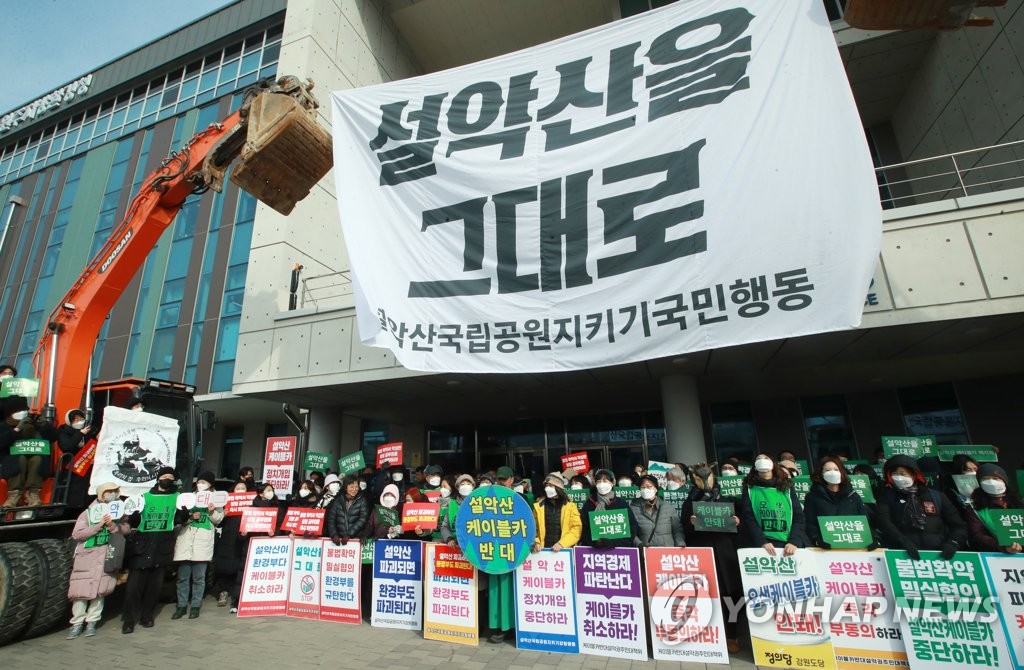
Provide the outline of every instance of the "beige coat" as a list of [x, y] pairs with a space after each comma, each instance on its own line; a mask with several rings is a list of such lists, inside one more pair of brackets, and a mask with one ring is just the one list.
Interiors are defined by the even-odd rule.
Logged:
[[[84, 543], [102, 530], [102, 524], [90, 524], [88, 520], [88, 509], [80, 514], [72, 532], [72, 538], [77, 542], [70, 579], [68, 596], [70, 600], [90, 600], [110, 594], [116, 585], [116, 575], [105, 573], [103, 569], [107, 550], [107, 545], [85, 548]], [[129, 530], [128, 524], [118, 523], [110, 534], [127, 534]]]
[[190, 523], [186, 523], [179, 531], [176, 541], [173, 561], [204, 562], [212, 561], [215, 543], [216, 527], [224, 520], [224, 511], [221, 507], [209, 513], [209, 518], [214, 528], [207, 529], [194, 526]]

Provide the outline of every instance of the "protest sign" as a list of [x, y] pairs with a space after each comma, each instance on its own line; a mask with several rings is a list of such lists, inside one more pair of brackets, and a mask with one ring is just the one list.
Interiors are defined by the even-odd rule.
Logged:
[[94, 438], [88, 440], [84, 446], [75, 456], [71, 466], [72, 471], [76, 476], [85, 477], [85, 476], [94, 463], [97, 449], [97, 440]]
[[225, 491], [211, 491], [209, 500], [211, 505], [212, 503], [215, 508], [224, 508], [228, 500], [229, 493]]
[[305, 508], [289, 508], [286, 512], [280, 530], [300, 535], [311, 533], [319, 537], [323, 534], [325, 515], [325, 509]]
[[730, 502], [695, 502], [693, 504], [693, 513], [696, 518], [694, 525], [695, 531], [703, 531], [729, 533], [737, 533], [737, 526], [733, 518], [735, 515], [734, 504]]
[[799, 475], [811, 475], [812, 473], [808, 460], [796, 460], [795, 463], [797, 471]]
[[828, 608], [827, 613], [832, 643], [839, 670], [862, 670], [867, 667], [884, 667], [907, 668], [907, 656], [898, 623], [894, 622], [895, 604], [889, 584], [889, 579], [883, 552], [867, 552], [823, 551], [816, 552], [820, 581]]
[[295, 539], [292, 543], [292, 553], [290, 563], [289, 591], [286, 614], [294, 618], [320, 619], [322, 547], [322, 539]]
[[38, 394], [39, 382], [39, 378], [31, 378], [9, 377], [0, 380], [0, 398], [6, 398], [12, 396], [19, 396], [27, 398], [33, 398]]
[[129, 516], [138, 511], [139, 512], [143, 511], [145, 507], [145, 494], [130, 496], [124, 499], [123, 516]]
[[635, 548], [597, 549], [576, 546], [573, 550], [575, 569], [576, 612], [580, 651], [589, 654], [647, 661], [646, 623], [644, 609], [639, 551]]
[[307, 452], [304, 461], [304, 470], [309, 471], [324, 471], [328, 468], [331, 458], [330, 453], [314, 452]]
[[23, 455], [27, 456], [40, 455], [50, 455], [51, 445], [49, 441], [44, 439], [24, 439], [13, 442], [10, 447], [10, 455]]
[[[361, 578], [361, 549], [358, 539], [337, 546], [330, 539], [323, 539], [322, 544], [323, 561], [321, 575], [320, 620], [359, 625], [362, 621], [361, 616], [360, 582]], [[372, 556], [367, 562], [372, 562]], [[372, 548], [372, 539], [369, 544]]]
[[97, 439], [97, 448], [90, 480], [89, 493], [95, 494], [97, 485], [108, 482], [117, 484], [125, 496], [146, 493], [155, 485], [159, 468], [166, 466], [175, 466], [180, 427], [175, 419], [144, 412], [135, 412], [114, 406], [104, 408], [103, 425]]
[[951, 462], [956, 455], [964, 455], [969, 456], [978, 462], [998, 462], [999, 458], [994, 446], [990, 445], [938, 445], [937, 449], [939, 460], [943, 462]]
[[357, 472], [361, 470], [365, 467], [365, 460], [363, 452], [361, 450], [338, 459], [338, 464], [339, 472], [345, 475]]
[[674, 490], [659, 490], [659, 495], [665, 502], [669, 504], [681, 515], [683, 506], [688, 496], [689, 486], [684, 484], [684, 487]]
[[950, 670], [963, 667], [968, 658], [972, 665], [998, 667], [1008, 655], [1003, 629], [998, 620], [998, 604], [994, 599], [979, 554], [968, 552], [957, 552], [952, 560], [943, 560], [938, 551], [920, 551], [920, 560], [912, 560], [905, 551], [885, 550], [885, 557], [903, 638], [911, 670]]
[[618, 539], [631, 537], [631, 527], [628, 510], [624, 509], [589, 511], [589, 520], [591, 536], [594, 540], [605, 539]]
[[713, 548], [644, 548], [645, 589], [650, 609], [650, 624], [654, 659], [659, 660], [710, 663], [729, 663], [724, 625], [724, 617], [721, 604]]
[[849, 480], [853, 489], [861, 498], [864, 503], [876, 503], [870, 479], [867, 475], [849, 475]]
[[924, 436], [882, 436], [881, 440], [884, 455], [887, 459], [897, 455], [906, 455], [916, 459], [926, 456], [934, 455], [937, 442], [934, 434]]
[[658, 482], [660, 489], [665, 489], [667, 484], [666, 476], [668, 471], [676, 466], [672, 463], [653, 461], [654, 460], [648, 462], [646, 470], [648, 475], [655, 477]]
[[177, 495], [177, 499], [175, 505], [179, 509], [183, 507], [190, 510], [197, 506], [197, 501], [196, 494], [192, 492], [185, 492]]
[[747, 599], [747, 611], [755, 665], [791, 668], [818, 668], [822, 670], [836, 670], [836, 661], [830, 639], [830, 632], [823, 614], [827, 609], [823, 601], [816, 553], [800, 548], [793, 556], [783, 556], [781, 551], [771, 556], [762, 547], [738, 550], [743, 588]]
[[282, 500], [291, 493], [296, 461], [296, 452], [297, 438], [293, 436], [267, 438], [263, 474], [263, 485], [272, 484], [277, 498]]
[[374, 551], [373, 547], [374, 543], [374, 539], [370, 538], [363, 541], [361, 547], [361, 564], [371, 564], [373, 560]]
[[142, 494], [146, 504], [142, 509], [140, 524], [138, 528], [138, 532], [165, 532], [173, 529], [176, 506], [177, 496], [173, 494], [148, 494]]
[[119, 500], [109, 503], [94, 502], [86, 509], [88, 522], [91, 524], [95, 524], [99, 523], [105, 515], [109, 515], [112, 521], [121, 518], [124, 508], [124, 503]]
[[979, 484], [976, 473], [966, 473], [968, 474], [951, 475], [958, 493], [965, 498], [969, 498], [978, 487], [979, 489]]
[[803, 504], [812, 484], [810, 476], [798, 476], [792, 478], [793, 489], [795, 492], [800, 503]]
[[436, 489], [430, 490], [421, 489], [420, 491], [422, 495], [426, 498], [429, 503], [435, 503], [439, 504], [442, 497], [440, 489]]
[[391, 466], [399, 465], [403, 465], [403, 449], [404, 443], [400, 442], [382, 444], [377, 447], [376, 458], [376, 466], [379, 470], [383, 465], [383, 463], [387, 463]]
[[242, 517], [240, 527], [240, 532], [250, 535], [257, 534], [265, 534], [272, 535], [277, 531], [278, 508], [256, 507], [250, 507], [242, 508]]
[[591, 493], [590, 489], [566, 489], [565, 493], [569, 500], [576, 504], [577, 509], [581, 511], [583, 506], [589, 498]]
[[575, 606], [573, 568], [573, 549], [564, 549], [558, 552], [543, 548], [541, 552], [530, 554], [515, 571], [516, 615], [516, 642], [518, 648], [561, 653], [579, 653]]
[[475, 489], [460, 505], [456, 520], [456, 533], [458, 544], [471, 564], [487, 574], [505, 574], [519, 566], [530, 553], [532, 541], [536, 535], [536, 525], [532, 511], [526, 501], [510, 489], [498, 486], [487, 486]]
[[244, 509], [252, 506], [257, 495], [255, 492], [243, 491], [245, 492], [231, 492], [227, 494], [227, 500], [224, 506], [226, 516], [241, 516]]
[[421, 630], [422, 613], [423, 543], [418, 541], [392, 540], [376, 540], [374, 545], [373, 580], [371, 625], [377, 627]]
[[[1013, 668], [1024, 668], [1024, 555], [981, 554], [992, 595], [997, 598], [1000, 623], [1004, 634]], [[1004, 659], [995, 657], [993, 667], [1001, 667]]]
[[590, 470], [589, 456], [588, 452], [584, 451], [565, 455], [561, 455], [560, 459], [563, 471], [571, 469], [576, 471], [578, 474], [582, 474]]
[[440, 510], [439, 509], [439, 503], [406, 503], [402, 509], [402, 520], [401, 524], [403, 530], [414, 530], [418, 527], [422, 530], [432, 530], [438, 528]]
[[823, 541], [833, 549], [856, 549], [865, 548], [874, 542], [867, 516], [818, 516], [818, 523]]
[[613, 489], [615, 497], [628, 501], [635, 499], [640, 498], [640, 489], [636, 486], [628, 486], [624, 487], [620, 486], [615, 486]]
[[733, 475], [729, 476], [723, 476], [718, 478], [720, 489], [720, 494], [723, 499], [730, 500], [739, 500], [742, 495], [742, 482], [744, 477], [740, 475]]
[[479, 641], [478, 595], [476, 570], [459, 550], [439, 544], [426, 544], [424, 627], [424, 638], [461, 644], [476, 645]]
[[1014, 544], [1024, 545], [1024, 509], [1007, 509], [989, 508], [987, 509], [975, 509], [975, 511], [986, 527], [994, 536], [1001, 547], [1008, 547]]
[[257, 616], [284, 615], [287, 610], [291, 552], [292, 540], [288, 538], [261, 538], [257, 537], [250, 540], [239, 597], [238, 617]]

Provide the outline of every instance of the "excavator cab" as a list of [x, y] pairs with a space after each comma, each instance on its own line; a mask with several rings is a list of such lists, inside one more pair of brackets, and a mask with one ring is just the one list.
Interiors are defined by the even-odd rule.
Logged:
[[974, 27], [990, 26], [993, 22], [992, 17], [978, 16], [972, 12], [979, 7], [998, 7], [1006, 5], [1006, 0], [847, 0], [843, 16], [844, 20], [852, 27], [867, 30], [910, 30], [924, 28], [947, 30], [955, 30], [965, 26]]

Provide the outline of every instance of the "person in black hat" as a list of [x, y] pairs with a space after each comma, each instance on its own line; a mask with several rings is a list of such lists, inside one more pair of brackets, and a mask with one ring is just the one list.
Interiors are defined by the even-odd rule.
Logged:
[[[20, 396], [10, 396], [0, 400], [3, 416], [0, 427], [0, 466], [8, 485], [8, 496], [3, 506], [11, 507], [23, 504], [33, 506], [41, 504], [40, 493], [43, 478], [49, 474], [49, 456], [24, 454], [11, 453], [18, 448], [17, 443], [24, 440], [42, 440], [51, 443], [59, 437], [56, 430], [49, 422], [37, 415], [30, 415], [27, 398]], [[22, 501], [23, 491], [26, 497]]]
[[964, 522], [951, 501], [938, 490], [928, 487], [924, 474], [915, 459], [905, 455], [897, 455], [887, 460], [884, 466], [885, 485], [877, 502], [876, 508], [878, 524], [885, 543], [889, 548], [905, 550], [913, 560], [920, 560], [919, 550], [939, 550], [943, 559], [950, 560], [957, 551], [965, 548], [967, 536]]
[[[199, 617], [206, 586], [206, 577], [208, 565], [213, 558], [216, 534], [215, 528], [219, 526], [225, 517], [224, 508], [216, 508], [212, 502], [202, 505], [198, 504], [191, 509], [180, 508], [186, 513], [185, 526], [178, 531], [173, 558], [177, 565], [177, 607], [171, 619], [181, 619], [187, 612], [191, 620]], [[212, 493], [216, 475], [210, 470], [199, 473], [196, 482], [196, 494]]]
[[[629, 512], [629, 502], [615, 495], [614, 490], [616, 479], [615, 473], [610, 470], [601, 468], [594, 473], [595, 485], [591, 492], [591, 496], [584, 504], [581, 510], [582, 534], [581, 545], [601, 548], [632, 547], [634, 531], [632, 525], [632, 518]], [[616, 539], [593, 539], [589, 521], [591, 512], [608, 510], [626, 510], [626, 518], [630, 525], [628, 529], [629, 535], [624, 538]]]
[[437, 465], [430, 465], [423, 469], [424, 480], [419, 490], [424, 493], [439, 490], [443, 479], [444, 473], [442, 468]]
[[[96, 432], [91, 425], [87, 422], [85, 413], [79, 409], [72, 409], [65, 414], [65, 422], [57, 430], [58, 436], [57, 441], [61, 452], [71, 454], [74, 460], [89, 441], [96, 437]], [[68, 491], [68, 505], [74, 507], [84, 507], [88, 496], [87, 490], [93, 466], [89, 465], [80, 476], [72, 469]]]
[[1016, 541], [1008, 545], [1001, 545], [997, 539], [996, 529], [998, 524], [997, 514], [999, 510], [1022, 509], [1024, 505], [1018, 494], [1010, 490], [1008, 476], [1004, 469], [993, 463], [983, 463], [978, 466], [977, 473], [979, 488], [974, 491], [971, 497], [972, 505], [966, 508], [966, 519], [969, 542], [972, 550], [983, 552], [1001, 552], [1011, 554], [1018, 554], [1022, 552], [1022, 544]]
[[14, 366], [5, 364], [0, 366], [0, 379], [17, 377], [17, 370]]

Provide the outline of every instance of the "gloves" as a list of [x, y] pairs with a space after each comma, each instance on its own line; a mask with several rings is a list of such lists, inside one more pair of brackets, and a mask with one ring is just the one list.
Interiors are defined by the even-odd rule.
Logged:
[[915, 543], [909, 540], [904, 539], [902, 543], [903, 549], [907, 552], [911, 559], [915, 561], [920, 560], [920, 554], [918, 548]]
[[865, 550], [870, 552], [875, 550], [879, 548], [879, 543], [876, 541], [874, 541], [866, 547]]
[[341, 543], [346, 544], [349, 542], [350, 538], [349, 536], [341, 536]]
[[831, 545], [827, 542], [820, 538], [815, 541], [815, 546], [822, 549], [829, 550], [831, 549]]
[[342, 541], [341, 537], [337, 535], [333, 535], [332, 537], [331, 535], [331, 540], [336, 546], [340, 545]]
[[959, 544], [953, 540], [942, 545], [940, 557], [944, 560], [951, 560], [959, 548]]
[[24, 434], [28, 433], [35, 434], [35, 424], [30, 418], [26, 418], [19, 421], [15, 429], [19, 433]]

